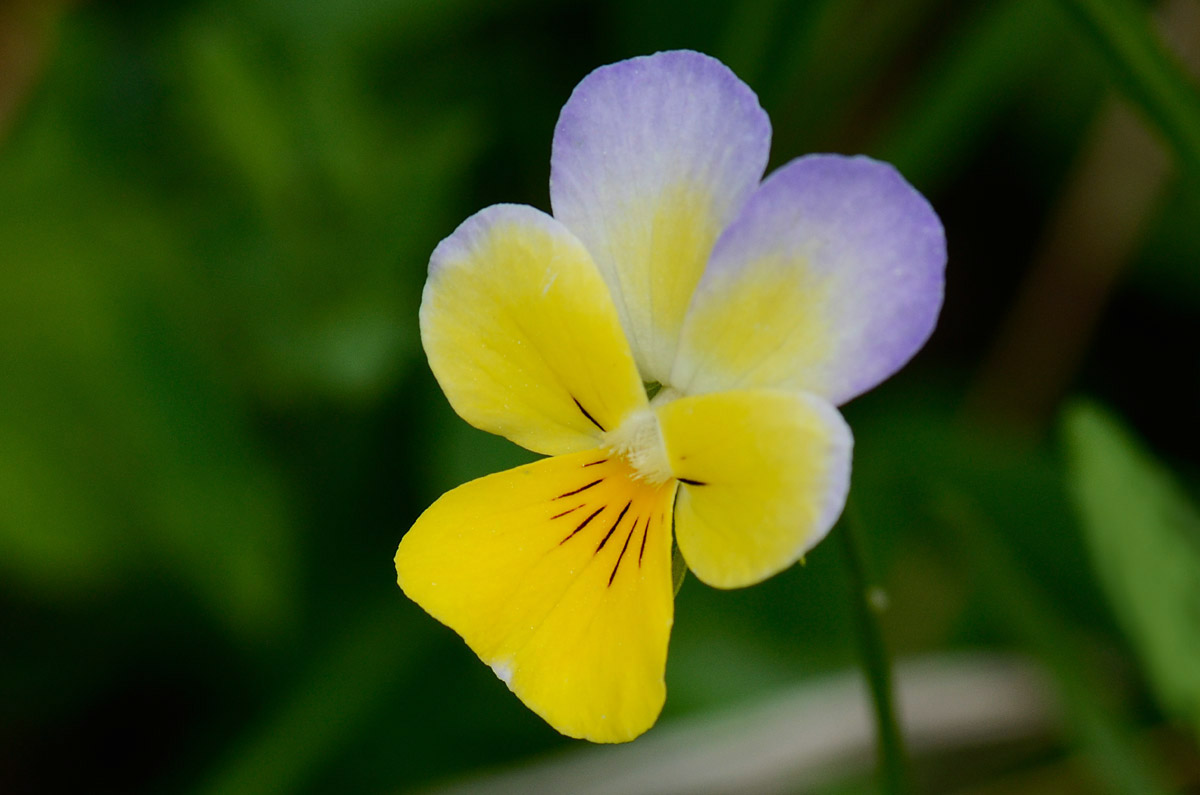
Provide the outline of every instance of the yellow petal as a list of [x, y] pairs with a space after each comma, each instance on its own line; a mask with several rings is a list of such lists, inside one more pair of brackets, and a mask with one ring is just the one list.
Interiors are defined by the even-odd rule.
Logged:
[[403, 539], [396, 556], [398, 580], [405, 593], [436, 618], [454, 629], [523, 702], [563, 734], [599, 742], [623, 742], [640, 735], [656, 721], [665, 697], [664, 671], [672, 613], [670, 510], [675, 484], [655, 486], [631, 479], [629, 465], [598, 450], [552, 458], [473, 481], [447, 493], [430, 507]]
[[730, 588], [754, 584], [788, 567], [827, 534], [843, 508], [849, 481], [852, 436], [837, 410], [817, 396], [757, 389], [679, 398], [656, 409], [670, 467], [681, 483], [675, 506], [675, 534], [682, 556], [699, 579], [715, 587]]
[[457, 413], [474, 426], [502, 435], [531, 450], [552, 455], [596, 448], [604, 430], [614, 429], [628, 413], [646, 404], [645, 394], [607, 288], [582, 244], [557, 221], [530, 207], [498, 204], [472, 216], [438, 246], [432, 257], [420, 313], [422, 339], [432, 370]]

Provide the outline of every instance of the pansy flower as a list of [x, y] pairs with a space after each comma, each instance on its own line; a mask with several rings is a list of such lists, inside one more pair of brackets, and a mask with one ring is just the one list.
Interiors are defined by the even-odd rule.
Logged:
[[490, 206], [463, 222], [433, 253], [419, 317], [430, 368], [461, 418], [549, 458], [461, 485], [436, 501], [404, 536], [395, 559], [399, 583], [407, 596], [459, 634], [525, 704], [565, 735], [601, 742], [629, 741], [653, 725], [665, 700], [665, 659], [673, 618], [672, 539], [696, 578], [718, 588], [748, 587], [790, 566], [830, 530], [843, 508], [849, 482], [852, 435], [835, 407], [878, 384], [905, 363], [930, 336], [942, 301], [945, 235], [932, 207], [890, 166], [864, 157], [817, 155], [792, 160], [764, 180], [771, 126], [754, 93], [720, 62], [699, 53], [678, 51], [627, 60], [595, 70], [577, 86], [561, 113], [553, 137], [550, 176], [552, 215], [519, 204]]

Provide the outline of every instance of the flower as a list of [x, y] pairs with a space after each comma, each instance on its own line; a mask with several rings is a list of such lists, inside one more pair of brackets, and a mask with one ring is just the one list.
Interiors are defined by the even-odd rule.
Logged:
[[[472, 216], [436, 247], [419, 311], [422, 337], [432, 370], [453, 407], [467, 422], [551, 457], [462, 485], [437, 499], [403, 538], [395, 558], [399, 585], [410, 598], [459, 634], [525, 704], [563, 734], [599, 742], [629, 741], [653, 725], [665, 700], [665, 661], [673, 617], [672, 536], [695, 577], [719, 589], [752, 585], [790, 566], [828, 532], [844, 507], [853, 437], [835, 406], [871, 388], [901, 367], [928, 339], [941, 306], [946, 255], [943, 228], [930, 206], [891, 166], [867, 158], [817, 155], [794, 159], [760, 183], [769, 152], [770, 125], [753, 92], [720, 62], [696, 52], [677, 51], [630, 59], [595, 70], [579, 84], [562, 110], [553, 138], [550, 187], [553, 217], [527, 206], [495, 205]], [[643, 382], [662, 384], [651, 400]]]

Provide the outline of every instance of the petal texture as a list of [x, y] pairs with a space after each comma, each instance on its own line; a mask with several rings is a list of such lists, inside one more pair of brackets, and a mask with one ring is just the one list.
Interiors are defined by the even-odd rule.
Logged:
[[614, 428], [631, 411], [646, 404], [645, 394], [606, 286], [580, 242], [555, 219], [531, 207], [498, 204], [474, 215], [434, 249], [420, 312], [422, 340], [434, 374], [456, 412], [475, 427], [502, 435], [535, 452], [557, 454], [595, 448], [603, 430]]
[[579, 84], [561, 112], [553, 140], [550, 190], [554, 214], [583, 241], [609, 285], [644, 379], [664, 381], [670, 372], [682, 320], [713, 245], [722, 229], [732, 220], [760, 180], [768, 158], [770, 123], [753, 92], [720, 62], [697, 52], [677, 51], [636, 58], [596, 69]]
[[840, 515], [848, 491], [852, 442], [851, 432], [835, 408], [817, 396], [779, 391], [735, 391], [680, 398], [657, 408], [670, 466], [680, 482], [675, 508], [675, 537], [686, 563], [699, 579], [715, 587], [730, 588], [752, 585], [790, 566], [827, 533]]
[[454, 629], [525, 703], [561, 733], [598, 742], [620, 742], [632, 739], [653, 725], [665, 698], [664, 674], [669, 633], [673, 621], [670, 519], [674, 483], [655, 487], [633, 480], [627, 464], [598, 450], [548, 459], [477, 480], [450, 491], [430, 507], [402, 540], [396, 556], [398, 580], [405, 593], [436, 618]]
[[865, 157], [818, 155], [796, 159], [772, 174], [751, 198], [740, 215], [719, 240], [689, 309], [670, 384], [689, 395], [733, 388], [779, 387], [814, 392], [839, 405], [884, 380], [912, 357], [933, 331], [942, 301], [946, 255], [944, 231], [930, 204], [891, 166]]

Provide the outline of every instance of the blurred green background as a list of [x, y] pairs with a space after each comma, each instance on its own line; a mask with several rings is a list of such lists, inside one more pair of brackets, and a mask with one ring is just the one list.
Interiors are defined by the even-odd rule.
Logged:
[[[528, 460], [528, 454], [469, 427], [450, 411], [421, 354], [415, 316], [429, 253], [465, 216], [494, 201], [548, 206], [548, 156], [556, 114], [577, 81], [601, 63], [682, 46], [720, 57], [757, 91], [774, 124], [773, 166], [810, 151], [864, 152], [893, 161], [940, 211], [950, 238], [947, 303], [936, 336], [906, 371], [845, 409], [857, 439], [852, 497], [870, 543], [869, 570], [887, 592], [886, 639], [899, 659], [971, 659], [986, 652], [1025, 662], [1047, 683], [1046, 718], [1009, 737], [993, 733], [983, 711], [976, 740], [919, 739], [915, 775], [926, 792], [1200, 792], [1200, 139], [1200, 2], [1137, 5], [1128, 0], [784, 0], [559, 3], [546, 0], [203, 0], [76, 3], [10, 0], [0, 3], [0, 792], [403, 792], [468, 777], [482, 792], [513, 766], [531, 770], [591, 754], [530, 714], [455, 636], [401, 596], [390, 561], [402, 532], [437, 495], [469, 478]], [[856, 665], [850, 594], [840, 545], [826, 541], [795, 568], [747, 591], [717, 592], [689, 579], [678, 596], [664, 717], [642, 743], [777, 699], [777, 694]], [[774, 791], [869, 792], [870, 758], [840, 762], [818, 786], [785, 767]], [[821, 735], [816, 715], [796, 714], [789, 735]], [[733, 739], [728, 727], [705, 735], [718, 750]]]

